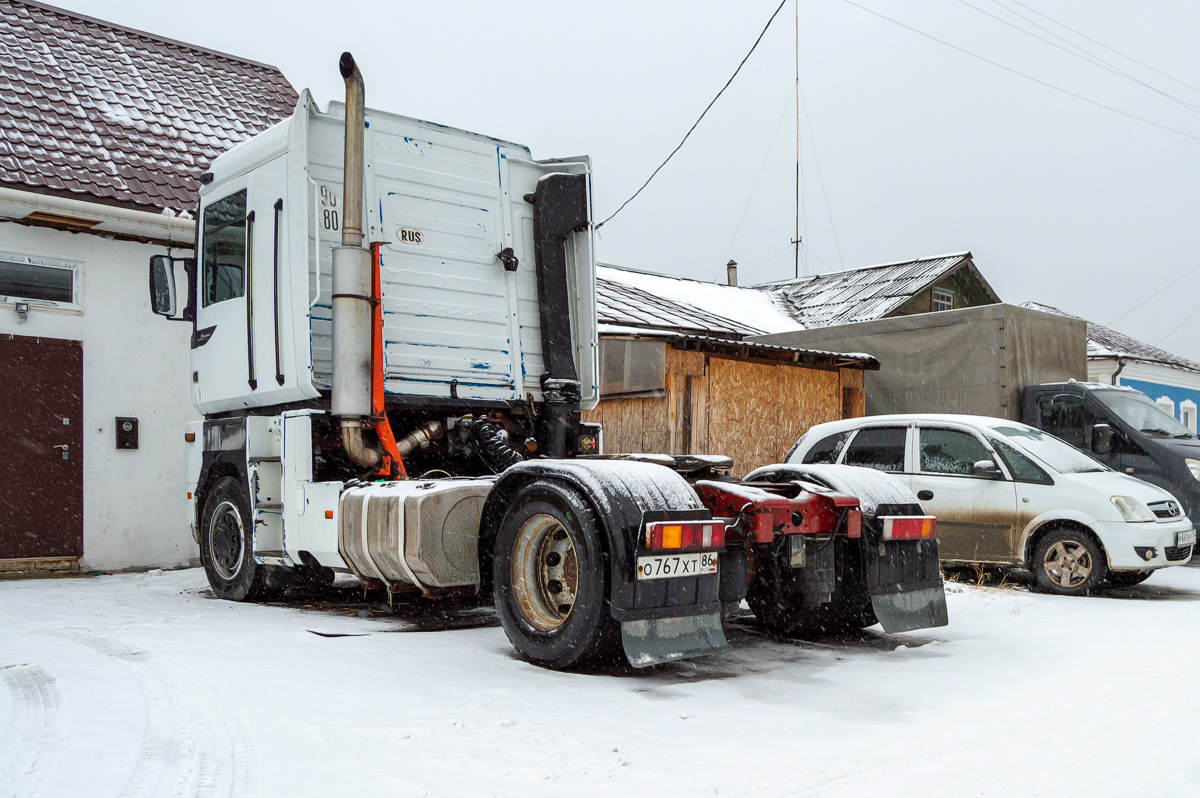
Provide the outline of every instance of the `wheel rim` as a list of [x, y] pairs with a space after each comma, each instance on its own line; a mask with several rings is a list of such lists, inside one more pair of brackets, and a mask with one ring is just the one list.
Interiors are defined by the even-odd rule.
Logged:
[[240, 513], [236, 505], [228, 501], [223, 501], [216, 509], [210, 519], [207, 536], [213, 565], [218, 574], [225, 580], [232, 580], [241, 569], [244, 557], [245, 545], [245, 532]]
[[511, 569], [513, 596], [519, 609], [531, 626], [543, 632], [553, 631], [566, 622], [576, 602], [578, 586], [578, 564], [574, 543], [568, 530], [554, 516], [539, 514], [527, 520], [518, 531], [514, 542]]
[[1059, 587], [1069, 589], [1078, 587], [1090, 578], [1094, 566], [1091, 554], [1082, 543], [1072, 540], [1063, 540], [1056, 542], [1047, 549], [1043, 559], [1043, 568], [1053, 583]]

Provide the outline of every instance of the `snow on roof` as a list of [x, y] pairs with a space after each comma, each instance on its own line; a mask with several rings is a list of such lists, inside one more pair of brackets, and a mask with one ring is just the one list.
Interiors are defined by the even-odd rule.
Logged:
[[964, 264], [972, 263], [970, 251], [861, 268], [760, 285], [759, 289], [770, 292], [780, 297], [790, 315], [808, 329], [881, 319], [887, 316], [917, 294]]
[[1022, 307], [1086, 321], [1088, 340], [1088, 359], [1123, 358], [1144, 362], [1165, 365], [1173, 368], [1200, 373], [1200, 363], [1177, 356], [1146, 343], [1102, 325], [1085, 320], [1052, 306], [1034, 302], [1024, 302]]
[[610, 265], [599, 264], [597, 270], [599, 320], [603, 324], [671, 330], [738, 338], [754, 335], [803, 329], [801, 325], [785, 313], [770, 294], [747, 287], [734, 287], [682, 278], [636, 271]]
[[277, 68], [149, 34], [27, 0], [0, 0], [0, 119], [0, 184], [140, 209], [192, 209], [196, 203], [200, 176], [217, 155], [291, 114], [298, 93]]

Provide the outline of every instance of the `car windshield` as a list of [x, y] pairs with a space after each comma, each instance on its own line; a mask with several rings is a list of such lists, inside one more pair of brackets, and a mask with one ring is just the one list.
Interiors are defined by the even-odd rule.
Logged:
[[1001, 436], [1014, 447], [1036, 458], [1057, 472], [1066, 474], [1105, 471], [1109, 469], [1088, 455], [1057, 438], [1033, 427], [1015, 423], [1008, 423], [990, 427], [994, 432]]
[[1126, 390], [1101, 390], [1094, 392], [1095, 397], [1123, 421], [1143, 433], [1159, 437], [1189, 438], [1194, 437], [1189, 429], [1175, 419], [1142, 393]]

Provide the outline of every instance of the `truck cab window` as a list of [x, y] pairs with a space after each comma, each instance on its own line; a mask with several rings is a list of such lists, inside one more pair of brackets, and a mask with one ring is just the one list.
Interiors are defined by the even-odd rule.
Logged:
[[1070, 394], [1047, 394], [1037, 398], [1039, 428], [1058, 437], [1077, 448], [1087, 451], [1091, 448], [1092, 428], [1096, 420], [1092, 413], [1086, 406], [1082, 396]]
[[244, 189], [207, 206], [203, 215], [203, 260], [201, 294], [204, 307], [244, 295], [244, 274], [246, 251], [246, 192]]
[[818, 442], [804, 455], [802, 462], [808, 464], [832, 464], [836, 462], [850, 434], [850, 430], [825, 437]]
[[959, 430], [928, 428], [921, 428], [920, 433], [920, 471], [928, 473], [952, 475], [971, 475], [975, 463], [982, 460], [994, 460], [993, 456], [975, 436]]
[[890, 472], [903, 472], [907, 427], [887, 427], [885, 428], [870, 428], [859, 430], [846, 452], [844, 464], [862, 466]]

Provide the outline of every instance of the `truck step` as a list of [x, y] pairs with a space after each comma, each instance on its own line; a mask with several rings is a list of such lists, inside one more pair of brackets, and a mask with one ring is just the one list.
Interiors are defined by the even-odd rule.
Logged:
[[266, 510], [282, 510], [283, 506], [282, 503], [259, 503], [254, 505], [254, 509], [259, 510], [259, 509]]

